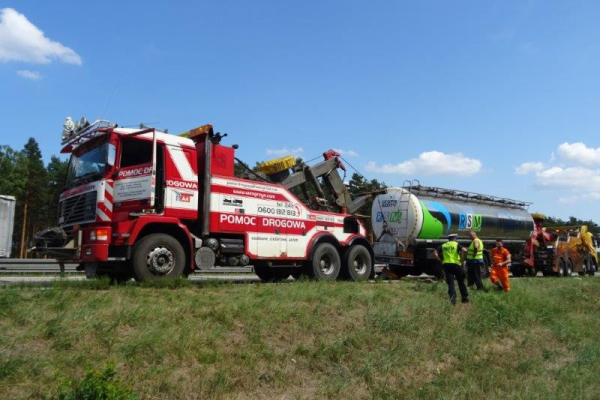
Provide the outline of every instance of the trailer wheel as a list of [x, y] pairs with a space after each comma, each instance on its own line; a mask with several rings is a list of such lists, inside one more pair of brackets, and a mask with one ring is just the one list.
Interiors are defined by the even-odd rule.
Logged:
[[158, 233], [149, 235], [140, 240], [133, 248], [133, 264], [134, 276], [137, 281], [143, 281], [167, 279], [172, 279], [181, 277], [185, 267], [186, 258], [184, 249], [177, 239], [169, 235]]
[[290, 271], [288, 268], [274, 267], [269, 267], [265, 265], [254, 265], [254, 273], [264, 282], [279, 282], [287, 279], [290, 275]]
[[340, 274], [342, 277], [356, 281], [369, 279], [373, 266], [371, 255], [367, 249], [367, 248], [361, 245], [354, 245], [348, 248], [347, 248], [342, 257], [342, 268]]
[[326, 243], [320, 243], [316, 248], [312, 260], [308, 260], [305, 266], [307, 275], [318, 280], [335, 280], [339, 275], [341, 268], [341, 263], [340, 256], [336, 248], [332, 244]]
[[593, 258], [588, 258], [586, 262], [586, 273], [590, 276], [594, 276], [597, 269], [596, 263]]

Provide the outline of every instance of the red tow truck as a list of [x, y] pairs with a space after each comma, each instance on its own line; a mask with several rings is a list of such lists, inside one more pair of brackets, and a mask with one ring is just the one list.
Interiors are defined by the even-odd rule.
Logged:
[[364, 202], [364, 198], [352, 199], [337, 171], [345, 167], [335, 151], [325, 152], [323, 161], [311, 166], [297, 166], [284, 159], [270, 164], [265, 176], [248, 170], [248, 180], [234, 177], [235, 153], [237, 145], [227, 146], [220, 143], [226, 135], [215, 133], [211, 125], [204, 125], [179, 136], [146, 127], [138, 129], [124, 128], [106, 121], [88, 122], [84, 118], [75, 125], [68, 119], [63, 132], [62, 153], [71, 153], [65, 189], [60, 197], [58, 227], [46, 229], [36, 235], [34, 251], [55, 257], [60, 263], [77, 262], [89, 277], [108, 276], [114, 280], [155, 280], [185, 276], [196, 270], [227, 266], [252, 266], [259, 277], [267, 282], [305, 275], [322, 280], [333, 280], [341, 277], [354, 280], [367, 279], [373, 275], [373, 251], [362, 222], [353, 215]]

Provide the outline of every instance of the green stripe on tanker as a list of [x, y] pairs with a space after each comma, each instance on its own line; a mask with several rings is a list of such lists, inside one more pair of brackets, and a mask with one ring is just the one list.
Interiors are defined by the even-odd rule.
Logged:
[[423, 222], [420, 232], [418, 236], [419, 239], [439, 239], [443, 235], [444, 229], [443, 224], [438, 219], [433, 216], [426, 206], [422, 200], [421, 202]]

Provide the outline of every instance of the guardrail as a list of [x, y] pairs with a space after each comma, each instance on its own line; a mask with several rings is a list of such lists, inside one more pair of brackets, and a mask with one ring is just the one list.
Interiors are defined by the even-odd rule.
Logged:
[[[0, 274], [21, 274], [34, 273], [32, 274], [45, 273], [52, 274], [61, 272], [59, 264], [55, 260], [47, 259], [0, 259]], [[250, 266], [245, 267], [224, 267], [212, 268], [205, 271], [201, 271], [200, 273], [252, 273], [254, 269]], [[84, 273], [76, 270], [77, 264], [65, 264], [65, 273], [74, 274], [82, 274]]]

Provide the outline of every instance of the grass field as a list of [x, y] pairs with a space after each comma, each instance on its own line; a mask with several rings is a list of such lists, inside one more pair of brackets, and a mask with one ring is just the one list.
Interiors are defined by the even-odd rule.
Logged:
[[0, 399], [43, 398], [56, 395], [58, 389], [83, 379], [87, 371], [101, 371], [110, 363], [114, 364], [118, 379], [140, 399], [245, 399], [252, 398], [303, 399], [326, 398], [359, 399], [600, 399], [600, 279], [513, 279], [513, 291], [507, 295], [501, 292], [471, 293], [472, 304], [451, 306], [447, 300], [445, 284], [404, 281], [397, 283], [324, 283], [305, 281], [276, 284], [202, 284], [176, 283], [169, 287], [109, 287], [105, 281], [60, 283], [43, 290], [26, 286], [0, 289]]

